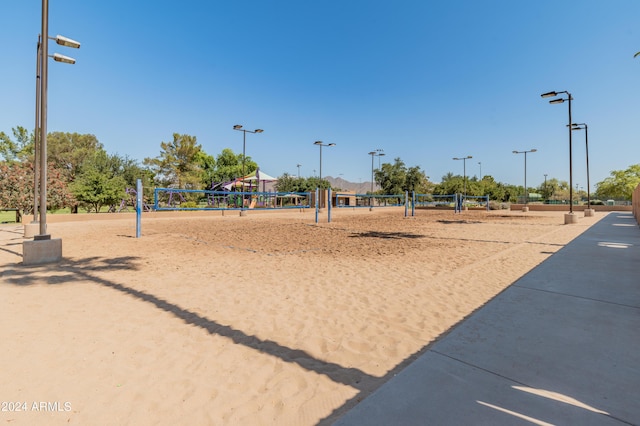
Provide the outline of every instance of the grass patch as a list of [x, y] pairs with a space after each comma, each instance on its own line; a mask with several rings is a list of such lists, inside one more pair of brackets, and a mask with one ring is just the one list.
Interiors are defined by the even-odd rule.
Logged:
[[16, 223], [16, 213], [13, 211], [0, 211], [0, 223]]

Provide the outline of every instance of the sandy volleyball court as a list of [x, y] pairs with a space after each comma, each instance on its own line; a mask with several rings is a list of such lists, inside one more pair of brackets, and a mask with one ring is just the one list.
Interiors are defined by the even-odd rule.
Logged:
[[134, 215], [81, 215], [67, 218], [48, 216], [51, 235], [62, 238], [64, 260], [59, 264], [34, 267], [21, 266], [22, 226], [0, 224], [0, 326], [2, 330], [0, 397], [3, 403], [0, 422], [13, 425], [56, 424], [154, 424], [307, 425], [330, 423], [400, 370], [433, 341], [524, 274], [553, 254], [602, 217], [582, 218], [577, 225], [563, 225], [563, 213], [471, 211], [456, 215], [451, 211], [417, 211], [417, 218], [404, 218], [404, 209], [334, 210], [332, 223], [314, 223], [314, 212], [252, 212], [241, 218], [236, 212], [144, 214], [142, 238], [136, 240]]

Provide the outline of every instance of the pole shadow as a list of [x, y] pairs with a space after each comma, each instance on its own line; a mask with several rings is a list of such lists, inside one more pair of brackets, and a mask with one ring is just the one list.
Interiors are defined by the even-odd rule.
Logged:
[[[107, 270], [111, 272], [134, 270], [138, 269], [137, 262], [140, 258], [128, 256], [113, 258], [91, 257], [71, 261], [67, 259], [56, 265], [38, 266], [18, 266], [5, 271], [2, 276], [7, 283], [18, 286], [27, 286], [45, 283], [51, 285], [61, 285], [84, 280], [138, 299], [172, 315], [187, 325], [199, 327], [211, 335], [225, 337], [236, 343], [280, 359], [285, 362], [295, 364], [311, 372], [326, 376], [334, 382], [349, 386], [361, 391], [375, 387], [380, 378], [368, 374], [356, 368], [351, 368], [318, 359], [305, 351], [285, 346], [273, 340], [263, 339], [227, 325], [221, 324], [214, 320], [145, 291], [132, 288], [123, 284], [100, 277], [92, 273]], [[47, 272], [47, 277], [40, 276], [39, 272]]]

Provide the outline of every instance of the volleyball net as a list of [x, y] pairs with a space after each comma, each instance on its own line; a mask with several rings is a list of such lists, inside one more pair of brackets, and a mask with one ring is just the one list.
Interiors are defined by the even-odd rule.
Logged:
[[177, 189], [167, 188], [154, 188], [154, 210], [230, 210], [253, 209], [295, 209], [310, 208], [314, 205], [311, 193], [307, 192], [245, 192]]
[[335, 196], [334, 207], [339, 208], [360, 208], [365, 207], [369, 208], [374, 207], [396, 207], [405, 205], [405, 195], [390, 195], [368, 194], [340, 193], [338, 192], [333, 195]]

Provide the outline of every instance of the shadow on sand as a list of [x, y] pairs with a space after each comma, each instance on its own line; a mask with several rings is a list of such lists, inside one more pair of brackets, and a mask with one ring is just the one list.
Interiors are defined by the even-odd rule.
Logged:
[[[137, 262], [140, 258], [127, 256], [114, 258], [92, 257], [73, 260], [64, 259], [59, 264], [33, 267], [14, 265], [3, 272], [2, 277], [9, 284], [19, 286], [27, 286], [39, 284], [61, 285], [74, 282], [85, 281], [115, 290], [149, 304], [169, 313], [186, 324], [199, 327], [210, 334], [227, 338], [236, 343], [281, 359], [282, 361], [296, 364], [305, 369], [327, 377], [333, 381], [361, 390], [376, 387], [379, 379], [355, 368], [349, 368], [315, 358], [303, 350], [290, 348], [271, 340], [264, 340], [227, 325], [223, 325], [196, 312], [191, 311], [148, 292], [132, 288], [120, 283], [100, 277], [93, 273], [105, 270], [122, 273], [138, 269]], [[46, 272], [46, 276], [41, 276], [42, 272]]]
[[285, 362], [295, 364], [307, 370], [327, 377], [334, 382], [349, 386], [360, 391], [356, 395], [319, 421], [318, 425], [330, 425], [350, 409], [397, 374], [430, 348], [436, 341], [453, 329], [455, 325], [415, 353], [410, 355], [381, 377], [370, 375], [356, 368], [349, 368], [315, 358], [303, 350], [290, 348], [271, 340], [261, 339], [230, 326], [221, 324], [198, 313], [188, 310], [148, 292], [132, 288], [120, 283], [100, 277], [95, 274], [101, 271], [118, 272], [122, 273], [139, 269], [137, 263], [140, 258], [128, 256], [113, 258], [91, 257], [74, 260], [64, 259], [59, 264], [42, 266], [1, 265], [6, 268], [2, 274], [4, 281], [10, 285], [23, 286], [46, 284], [51, 285], [61, 285], [83, 281], [106, 287], [150, 304], [161, 310], [169, 313], [186, 324], [201, 328], [210, 334], [227, 338], [236, 343], [280, 359]]
[[[476, 309], [433, 340], [403, 360], [383, 376], [379, 377], [368, 374], [358, 368], [349, 368], [315, 358], [305, 351], [288, 347], [271, 340], [260, 339], [256, 336], [215, 321], [148, 292], [136, 289], [114, 281], [100, 277], [96, 273], [107, 271], [114, 273], [138, 270], [140, 258], [131, 256], [113, 258], [91, 257], [76, 259], [64, 259], [60, 263], [41, 266], [24, 266], [20, 264], [8, 264], [0, 265], [3, 270], [0, 274], [5, 282], [11, 285], [26, 286], [39, 284], [60, 285], [83, 281], [106, 287], [139, 300], [171, 314], [188, 325], [197, 326], [210, 334], [227, 338], [236, 343], [297, 365], [307, 370], [327, 377], [334, 382], [349, 386], [359, 391], [354, 397], [337, 407], [326, 417], [319, 421], [318, 425], [331, 425], [340, 417], [430, 349], [435, 343], [482, 307]], [[429, 238], [443, 239], [429, 236], [407, 233], [370, 231], [352, 235], [352, 237], [401, 239]], [[0, 249], [21, 256], [20, 253], [1, 247]], [[23, 244], [20, 235], [20, 242], [4, 244], [6, 246]], [[513, 244], [503, 241], [487, 241], [496, 243]], [[456, 240], [465, 241], [464, 239], [450, 238]]]
[[370, 238], [393, 239], [411, 239], [424, 238], [423, 235], [401, 232], [389, 232], [371, 231], [367, 231], [369, 232], [355, 233], [349, 236], [352, 238]]

